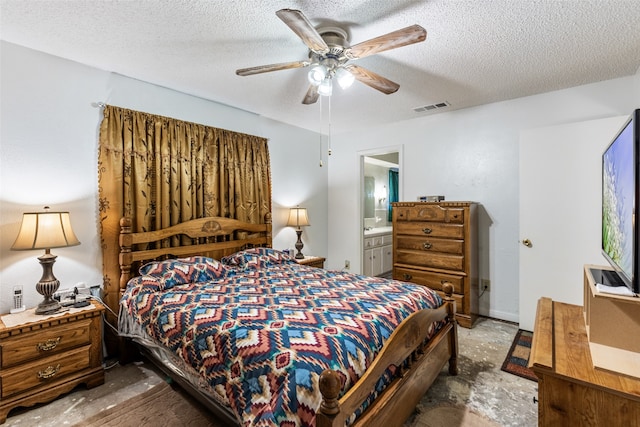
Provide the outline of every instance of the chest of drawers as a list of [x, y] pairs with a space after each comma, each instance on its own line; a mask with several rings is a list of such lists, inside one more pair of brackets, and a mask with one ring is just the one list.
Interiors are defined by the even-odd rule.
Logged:
[[104, 383], [104, 370], [102, 364], [102, 314], [105, 308], [95, 301], [90, 308], [40, 320], [36, 318], [28, 323], [8, 327], [0, 320], [0, 422], [4, 422], [10, 409], [20, 406], [29, 406], [50, 401], [62, 394], [70, 391], [76, 386], [83, 383], [90, 388]]
[[451, 283], [454, 288], [453, 298], [456, 302], [457, 319], [461, 326], [472, 327], [477, 316], [478, 306], [478, 285], [476, 237], [476, 204], [471, 202], [397, 202], [393, 204], [393, 279], [408, 281], [427, 286], [444, 295], [442, 290], [444, 283]]

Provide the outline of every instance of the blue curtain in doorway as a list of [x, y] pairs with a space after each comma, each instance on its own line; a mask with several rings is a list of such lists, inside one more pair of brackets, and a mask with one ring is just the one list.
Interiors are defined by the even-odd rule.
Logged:
[[389, 183], [388, 187], [389, 189], [388, 202], [389, 200], [388, 209], [388, 221], [391, 222], [392, 220], [392, 207], [391, 202], [398, 202], [398, 191], [399, 173], [397, 168], [389, 168]]

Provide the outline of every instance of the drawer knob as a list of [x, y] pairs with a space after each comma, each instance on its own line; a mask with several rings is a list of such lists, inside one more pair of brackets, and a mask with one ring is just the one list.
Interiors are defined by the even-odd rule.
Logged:
[[41, 342], [37, 343], [36, 348], [40, 351], [50, 351], [56, 348], [60, 341], [61, 337], [56, 337], [58, 338], [50, 339], [46, 340], [45, 342]]
[[431, 243], [427, 242], [425, 242], [423, 246], [425, 250], [431, 249], [432, 245]]
[[37, 375], [39, 379], [47, 379], [51, 378], [57, 374], [60, 369], [60, 364], [59, 364], [54, 367], [55, 366], [48, 366], [46, 369], [39, 371]]
[[423, 228], [422, 232], [426, 234], [430, 234], [432, 233], [432, 229], [428, 228]]
[[412, 275], [408, 274], [404, 273], [406, 274], [403, 274], [403, 279], [406, 281], [410, 280], [412, 277]]

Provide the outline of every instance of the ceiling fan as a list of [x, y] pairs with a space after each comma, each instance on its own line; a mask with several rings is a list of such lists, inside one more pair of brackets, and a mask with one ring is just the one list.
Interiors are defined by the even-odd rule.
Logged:
[[316, 102], [320, 95], [331, 96], [334, 79], [343, 88], [348, 87], [355, 79], [387, 95], [396, 92], [399, 88], [398, 84], [369, 70], [348, 62], [388, 50], [424, 41], [426, 37], [426, 30], [418, 25], [413, 25], [360, 43], [349, 47], [346, 30], [336, 27], [314, 28], [302, 12], [298, 10], [288, 9], [283, 9], [276, 12], [277, 16], [297, 34], [309, 49], [309, 60], [272, 64], [235, 70], [238, 76], [246, 76], [268, 72], [305, 67], [311, 66], [308, 76], [310, 86], [303, 100], [302, 104], [312, 104]]

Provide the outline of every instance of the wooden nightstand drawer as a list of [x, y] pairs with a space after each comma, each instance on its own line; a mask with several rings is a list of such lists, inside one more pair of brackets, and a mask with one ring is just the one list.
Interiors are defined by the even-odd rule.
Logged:
[[67, 375], [78, 372], [90, 366], [90, 354], [91, 346], [87, 345], [61, 354], [54, 355], [29, 363], [20, 365], [13, 368], [0, 371], [1, 391], [1, 397], [4, 399], [17, 393], [23, 392], [46, 383], [55, 381]]
[[0, 345], [0, 368], [7, 368], [31, 360], [59, 353], [71, 348], [82, 346], [91, 342], [90, 329], [91, 319], [85, 319], [74, 323], [51, 327], [40, 331], [35, 331], [18, 335], [2, 341]]

